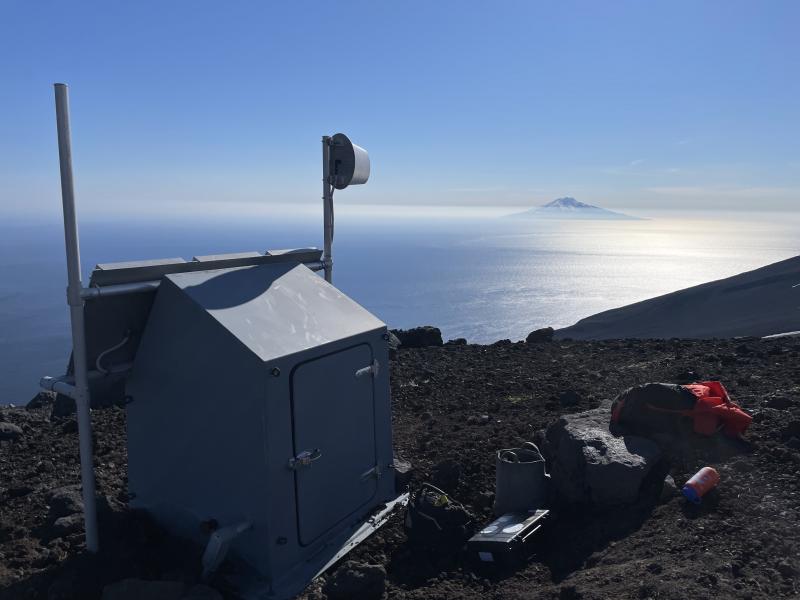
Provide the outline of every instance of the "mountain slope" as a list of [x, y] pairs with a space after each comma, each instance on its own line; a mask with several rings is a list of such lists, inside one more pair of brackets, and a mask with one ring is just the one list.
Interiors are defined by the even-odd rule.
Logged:
[[533, 208], [510, 216], [514, 217], [531, 218], [587, 219], [639, 220], [639, 218], [581, 202], [571, 197], [563, 197], [554, 200], [542, 206]]
[[747, 336], [762, 336], [800, 330], [800, 286], [794, 288], [800, 281], [800, 255], [792, 258], [728, 278], [703, 284], [587, 317], [566, 328], [557, 330], [556, 337], [578, 339], [648, 338], [701, 338]]

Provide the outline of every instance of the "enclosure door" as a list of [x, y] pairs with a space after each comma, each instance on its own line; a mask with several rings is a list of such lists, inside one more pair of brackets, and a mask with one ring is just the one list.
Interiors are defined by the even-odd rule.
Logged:
[[295, 481], [299, 540], [302, 545], [310, 544], [365, 505], [376, 494], [377, 484], [374, 474], [376, 463], [374, 401], [374, 382], [371, 374], [357, 376], [356, 371], [372, 364], [373, 354], [369, 345], [363, 344], [300, 364], [292, 373], [292, 408], [295, 457], [306, 451], [319, 456], [308, 464], [295, 466]]

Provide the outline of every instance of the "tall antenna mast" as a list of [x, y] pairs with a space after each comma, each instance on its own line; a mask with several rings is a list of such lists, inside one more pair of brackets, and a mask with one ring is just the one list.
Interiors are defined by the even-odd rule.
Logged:
[[73, 350], [74, 386], [71, 395], [76, 402], [78, 427], [86, 544], [88, 551], [95, 553], [99, 549], [96, 508], [90, 411], [90, 400], [88, 380], [84, 315], [78, 233], [75, 206], [71, 151], [68, 88], [66, 84], [54, 83], [64, 225], [68, 281], [67, 298], [70, 310]]

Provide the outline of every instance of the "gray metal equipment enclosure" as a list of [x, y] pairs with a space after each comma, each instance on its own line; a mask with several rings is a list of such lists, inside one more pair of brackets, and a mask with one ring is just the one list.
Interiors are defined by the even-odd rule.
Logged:
[[249, 525], [232, 543], [237, 555], [257, 570], [275, 590], [296, 588], [292, 581], [306, 581], [321, 568], [318, 555], [327, 547], [338, 549], [375, 507], [394, 498], [386, 330], [384, 324], [300, 263], [275, 264], [167, 275], [159, 287], [126, 388], [128, 396], [129, 483], [133, 507], [145, 508], [174, 533], [205, 543], [202, 523], [213, 521], [220, 526]]
[[42, 378], [41, 387], [74, 398], [77, 402], [87, 550], [99, 552], [89, 407], [121, 401], [126, 404], [130, 506], [148, 511], [168, 532], [204, 545], [203, 572], [210, 577], [226, 557], [231, 558], [230, 578], [245, 598], [287, 598], [301, 591], [315, 577], [381, 525], [394, 507], [408, 498], [395, 492], [388, 370], [388, 335], [386, 325], [332, 285], [333, 190], [368, 181], [369, 155], [342, 134], [323, 137], [324, 251], [306, 248], [96, 265], [87, 287], [82, 285], [73, 189], [67, 87], [55, 85], [73, 344], [73, 357], [64, 376]]

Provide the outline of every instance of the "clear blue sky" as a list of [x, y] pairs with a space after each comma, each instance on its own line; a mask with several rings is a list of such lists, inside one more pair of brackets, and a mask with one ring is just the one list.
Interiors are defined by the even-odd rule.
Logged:
[[59, 206], [52, 82], [70, 83], [77, 187], [82, 208], [87, 212], [180, 210], [185, 203], [319, 203], [320, 135], [342, 130], [371, 152], [374, 176], [367, 186], [347, 191], [348, 202], [378, 204], [535, 205], [565, 194], [614, 208], [698, 208], [790, 209], [800, 201], [800, 2], [374, 2], [42, 2], [5, 0], [0, 9], [0, 214], [38, 214]]

